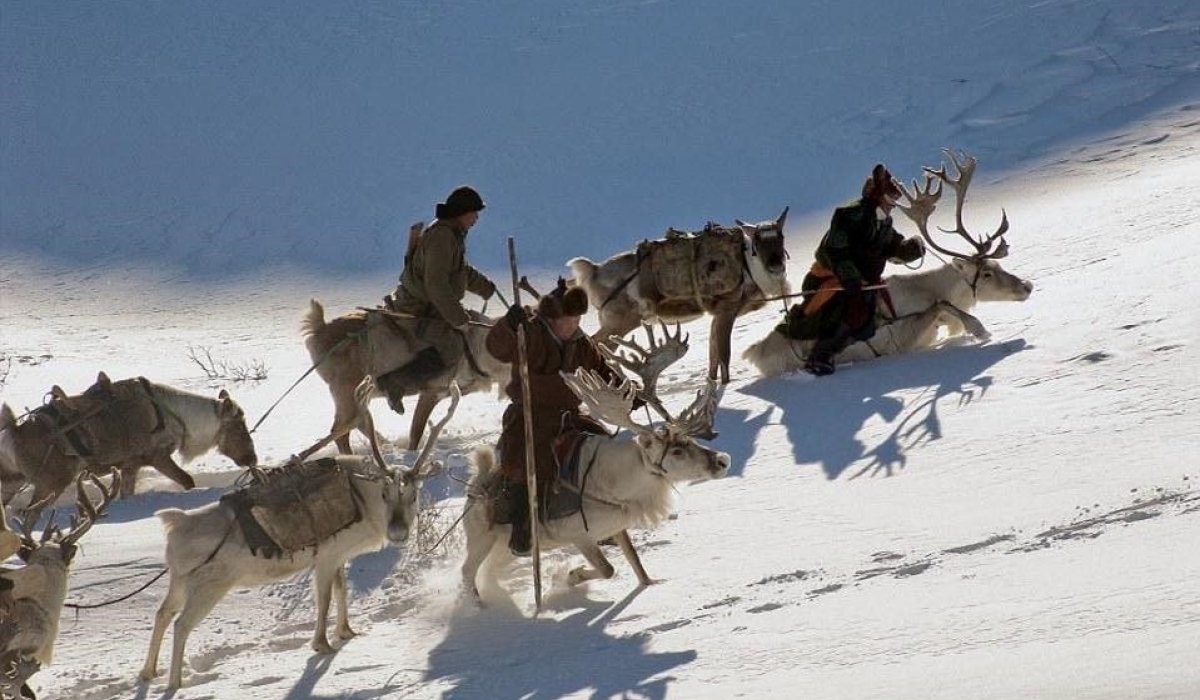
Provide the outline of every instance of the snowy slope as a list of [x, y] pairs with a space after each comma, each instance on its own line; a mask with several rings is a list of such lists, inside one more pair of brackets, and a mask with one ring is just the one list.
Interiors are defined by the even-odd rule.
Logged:
[[[327, 658], [308, 651], [313, 611], [306, 577], [231, 593], [190, 638], [184, 689], [136, 681], [165, 580], [119, 604], [65, 614], [55, 663], [33, 678], [42, 698], [361, 698], [927, 698], [1182, 699], [1200, 696], [1200, 466], [1200, 407], [1196, 262], [1199, 258], [1200, 98], [1195, 75], [1200, 12], [1189, 3], [1054, 2], [996, 10], [988, 2], [890, 12], [856, 23], [863, 37], [841, 41], [840, 5], [701, 5], [686, 23], [675, 3], [521, 5], [507, 13], [463, 1], [434, 7], [359, 2], [346, 15], [266, 4], [215, 14], [121, 3], [104, 18], [69, 3], [46, 9], [7, 1], [0, 13], [7, 90], [23, 99], [5, 103], [0, 220], [0, 401], [32, 407], [52, 383], [80, 391], [101, 369], [212, 393], [227, 387], [256, 421], [309, 366], [297, 328], [309, 296], [321, 297], [331, 314], [374, 302], [393, 285], [401, 231], [458, 180], [478, 181], [490, 200], [470, 248], [497, 280], [506, 280], [502, 238], [515, 233], [522, 259], [545, 280], [571, 254], [607, 255], [668, 225], [771, 216], [791, 203], [791, 275], [799, 281], [833, 201], [852, 194], [875, 157], [911, 178], [947, 144], [974, 151], [982, 161], [966, 214], [973, 229], [994, 225], [1002, 206], [1012, 222], [1008, 267], [1037, 285], [1029, 302], [978, 307], [994, 339], [841, 368], [830, 378], [759, 378], [737, 358], [717, 418], [717, 443], [735, 462], [727, 479], [680, 488], [676, 518], [634, 536], [655, 585], [642, 589], [615, 550], [616, 578], [569, 591], [560, 583], [576, 554], [549, 555], [546, 610], [533, 618], [528, 565], [502, 572], [508, 592], [480, 611], [457, 600], [461, 535], [427, 552], [461, 510], [461, 485], [447, 477], [430, 485], [422, 540], [358, 558], [351, 566], [351, 621], [361, 634]], [[353, 149], [323, 161], [329, 142], [293, 154], [288, 139], [320, 122], [294, 102], [319, 100], [317, 85], [380, 95], [368, 79], [383, 44], [433, 62], [418, 36], [454, 38], [465, 46], [442, 80], [422, 73], [434, 102], [456, 96], [538, 114], [539, 130], [496, 116], [496, 138], [466, 143], [479, 175], [442, 162], [438, 175], [378, 154], [384, 119], [350, 99], [328, 121]], [[230, 462], [212, 454], [192, 464], [202, 487], [185, 494], [147, 470], [140, 490], [88, 534], [74, 568], [70, 602], [96, 604], [135, 590], [162, 569], [163, 539], [154, 510], [212, 502], [237, 476]], [[693, 114], [683, 56], [713, 62], [691, 78], [740, 85], [739, 109], [693, 126], [721, 142], [699, 149], [687, 127], [668, 140], [615, 89], [650, 91], [645, 100]], [[323, 435], [333, 411], [322, 383], [310, 376], [264, 421], [255, 436], [263, 463], [278, 463]], [[443, 443], [452, 475], [465, 475], [465, 453], [495, 438], [504, 404], [489, 396], [467, 396]], [[849, 89], [867, 69], [841, 59], [869, 47], [954, 54], [955, 60], [895, 64], [890, 82], [866, 97]], [[563, 139], [608, 104], [627, 105], [620, 141], [599, 126], [555, 174], [538, 173], [545, 139]], [[209, 383], [187, 357], [190, 346], [236, 362], [264, 361], [270, 374], [262, 383]], [[706, 325], [691, 323], [693, 350], [669, 375], [663, 395], [682, 404], [705, 371]], [[734, 356], [778, 322], [776, 307], [745, 316], [734, 331]], [[234, 190], [246, 223], [191, 236]], [[507, 64], [523, 27], [534, 84], [525, 94]], [[346, 175], [358, 166], [391, 173], [358, 204]], [[212, 112], [193, 122], [187, 87], [207, 82]], [[559, 115], [531, 97], [564, 99], [565, 75], [588, 74]], [[571, 65], [562, 56], [607, 42], [602, 55], [631, 69], [606, 73], [582, 50]], [[397, 438], [408, 425], [378, 402], [374, 410], [383, 432]], [[472, 74], [489, 57], [475, 90], [445, 91], [453, 77]], [[153, 226], [133, 227], [129, 197], [146, 202]], [[355, 223], [377, 216], [386, 233], [368, 244]], [[333, 262], [324, 233], [342, 231], [335, 248], [366, 256]], [[530, 222], [562, 222], [583, 238], [532, 230]], [[105, 105], [91, 121], [63, 108], [86, 100]], [[717, 34], [757, 47], [757, 54], [702, 40]], [[421, 111], [366, 97], [422, 126]], [[55, 220], [65, 224], [51, 244], [30, 238]], [[460, 139], [472, 116], [436, 123]], [[700, 160], [725, 149], [720, 163], [676, 161], [675, 147]], [[209, 142], [204, 121], [228, 130], [230, 142]], [[156, 40], [140, 48], [117, 40], [135, 31]], [[279, 204], [311, 198], [308, 218]], [[394, 197], [405, 180], [422, 182], [419, 194]], [[138, 133], [181, 150], [136, 146]], [[615, 162], [611, 183], [588, 160]], [[268, 167], [294, 154], [285, 178]], [[243, 43], [244, 58], [211, 48]], [[229, 107], [231, 93], [242, 94], [247, 112]], [[782, 118], [804, 141], [773, 129]], [[767, 148], [794, 150], [777, 164]], [[167, 218], [183, 227], [158, 237]], [[950, 70], [972, 79], [945, 85]]]

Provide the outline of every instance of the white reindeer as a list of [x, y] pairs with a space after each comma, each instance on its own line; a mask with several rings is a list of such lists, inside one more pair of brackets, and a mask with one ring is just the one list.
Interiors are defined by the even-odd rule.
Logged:
[[[981, 341], [989, 340], [990, 334], [979, 319], [970, 313], [978, 302], [1003, 301], [1026, 301], [1033, 291], [1033, 284], [1005, 270], [997, 260], [1007, 255], [1008, 247], [1003, 238], [1009, 227], [1006, 214], [994, 233], [977, 241], [963, 225], [962, 212], [965, 196], [977, 164], [975, 157], [944, 150], [959, 173], [957, 177], [947, 174], [945, 166], [935, 169], [926, 167], [926, 180], [924, 188], [913, 182], [912, 189], [902, 188], [908, 204], [899, 207], [916, 225], [929, 246], [950, 258], [948, 263], [923, 272], [888, 275], [884, 280], [892, 304], [879, 303], [876, 335], [871, 340], [852, 343], [836, 357], [838, 363], [855, 362], [932, 347], [938, 342], [967, 333]], [[790, 339], [777, 328], [742, 354], [765, 376], [778, 375], [801, 368], [814, 341]], [[956, 191], [956, 228], [951, 231], [966, 240], [976, 251], [970, 254], [953, 251], [938, 244], [928, 231], [928, 221], [942, 192], [942, 182]]]
[[709, 346], [709, 379], [728, 383], [732, 331], [736, 318], [764, 306], [768, 298], [785, 294], [788, 290], [784, 228], [788, 211], [786, 207], [777, 219], [750, 224], [737, 219], [737, 226], [743, 238], [742, 248], [734, 259], [720, 262], [740, 270], [741, 282], [733, 291], [717, 294], [703, 287], [704, 270], [695, 270], [694, 293], [686, 298], [655, 298], [646, 294], [646, 288], [638, 278], [647, 272], [637, 251], [625, 251], [598, 264], [581, 256], [568, 261], [576, 283], [585, 289], [592, 306], [597, 309], [601, 327], [592, 337], [603, 343], [609, 343], [610, 336], [620, 337], [648, 321], [691, 321], [707, 313], [712, 316]]
[[[109, 502], [119, 487], [116, 479], [110, 487], [105, 487], [93, 476], [80, 475], [77, 479], [77, 509], [68, 531], [60, 531], [52, 522], [48, 523], [36, 541], [33, 536], [33, 527], [42, 508], [28, 508], [21, 522], [20, 554], [25, 563], [23, 568], [0, 574], [12, 583], [11, 600], [8, 608], [0, 613], [0, 657], [4, 666], [12, 666], [25, 671], [16, 673], [20, 678], [0, 678], [0, 690], [11, 692], [6, 683], [20, 687], [29, 675], [52, 661], [54, 644], [58, 635], [60, 616], [68, 588], [69, 569], [78, 550], [78, 541], [103, 514]], [[101, 502], [93, 504], [82, 485], [86, 477], [101, 491]], [[0, 667], [0, 672], [7, 673], [9, 669]], [[0, 505], [0, 520], [4, 510]], [[0, 530], [8, 530], [1, 523]]]
[[349, 471], [351, 488], [361, 509], [360, 520], [307, 549], [284, 553], [283, 557], [267, 558], [254, 555], [231, 507], [221, 501], [188, 511], [171, 508], [158, 511], [167, 535], [166, 561], [170, 576], [169, 589], [155, 617], [154, 627], [141, 678], [147, 681], [158, 675], [157, 660], [168, 622], [175, 619], [169, 685], [173, 689], [181, 687], [184, 649], [190, 632], [234, 586], [261, 585], [310, 569], [314, 572], [314, 596], [316, 619], [311, 645], [315, 652], [325, 654], [333, 651], [326, 632], [331, 597], [337, 602], [336, 635], [344, 641], [356, 635], [348, 623], [345, 563], [360, 553], [379, 549], [389, 542], [404, 543], [413, 529], [417, 513], [417, 498], [421, 481], [430, 473], [429, 458], [438, 434], [452, 416], [461, 394], [452, 386], [450, 409], [440, 422], [432, 428], [414, 465], [403, 473], [373, 464], [367, 457], [336, 456], [338, 468]]
[[[617, 541], [642, 586], [652, 584], [626, 531], [630, 527], [657, 525], [670, 514], [673, 492], [677, 484], [723, 477], [731, 463], [730, 456], [696, 443], [694, 436], [710, 431], [716, 400], [715, 387], [711, 382], [690, 407], [658, 429], [636, 424], [630, 414], [638, 389], [628, 378], [616, 385], [608, 385], [594, 372], [581, 370], [562, 377], [595, 417], [629, 430], [629, 434], [587, 436], [580, 447], [579, 464], [589, 466], [581, 484], [582, 511], [539, 524], [539, 544], [544, 550], [574, 545], [591, 565], [574, 568], [567, 579], [571, 586], [596, 578], [611, 578], [615, 571], [597, 543], [610, 538]], [[478, 570], [496, 549], [508, 550], [499, 544], [507, 542], [511, 526], [491, 523], [486, 501], [493, 486], [501, 477], [492, 471], [494, 459], [491, 450], [481, 449], [472, 456], [476, 471], [468, 486], [468, 498], [463, 520], [468, 549], [462, 568], [462, 590], [479, 602]]]

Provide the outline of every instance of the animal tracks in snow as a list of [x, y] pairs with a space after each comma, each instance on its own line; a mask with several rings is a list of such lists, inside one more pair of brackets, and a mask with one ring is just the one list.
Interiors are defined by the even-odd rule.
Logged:
[[[868, 564], [849, 573], [829, 573], [821, 569], [800, 569], [773, 575], [745, 584], [747, 595], [727, 595], [717, 600], [699, 604], [695, 616], [649, 627], [644, 632], [651, 634], [667, 632], [687, 626], [705, 618], [717, 618], [722, 611], [741, 606], [747, 612], [757, 614], [768, 613], [861, 585], [887, 585], [886, 580], [911, 578], [950, 564], [957, 558], [987, 551], [1005, 554], [1029, 553], [1101, 537], [1109, 528], [1126, 526], [1165, 516], [1200, 513], [1200, 492], [1192, 489], [1178, 490], [1157, 488], [1145, 496], [1135, 489], [1133, 503], [1099, 512], [1097, 506], [1081, 507], [1073, 520], [1024, 535], [1018, 532], [998, 534], [979, 540], [951, 546], [917, 557], [893, 551], [878, 551], [871, 555]], [[808, 588], [797, 596], [789, 590], [798, 585]]]

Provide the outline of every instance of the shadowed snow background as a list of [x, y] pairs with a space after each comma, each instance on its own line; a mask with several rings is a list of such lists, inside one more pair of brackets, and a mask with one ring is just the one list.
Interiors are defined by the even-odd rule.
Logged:
[[[735, 458], [729, 479], [680, 489], [678, 518], [634, 536], [656, 585], [640, 591], [624, 560], [615, 579], [572, 591], [553, 586], [543, 616], [532, 620], [527, 566], [506, 577], [514, 602], [495, 596], [483, 612], [456, 604], [458, 543], [432, 554], [390, 548], [351, 564], [351, 621], [362, 634], [328, 658], [308, 652], [312, 611], [307, 578], [231, 593], [189, 640], [186, 686], [175, 698], [981, 698], [1195, 698], [1199, 693], [1200, 596], [1197, 369], [1200, 145], [1200, 6], [1187, 1], [862, 4], [814, 2], [408, 3], [398, 2], [26, 3], [2, 0], [0, 25], [0, 399], [22, 411], [54, 384], [79, 392], [102, 370], [209, 393], [228, 388], [256, 421], [310, 365], [297, 328], [310, 295], [322, 298], [330, 316], [377, 300], [394, 285], [407, 227], [460, 182], [476, 184], [490, 204], [469, 240], [470, 257], [509, 293], [504, 238], [515, 235], [522, 266], [544, 285], [575, 254], [603, 258], [672, 227], [772, 217], [788, 205], [792, 279], [799, 282], [834, 204], [853, 195], [876, 159], [909, 180], [950, 145], [980, 157], [966, 222], [977, 233], [993, 230], [1004, 207], [1012, 223], [1009, 268], [1037, 285], [1029, 302], [977, 308], [994, 339], [847, 367], [830, 378], [759, 378], [736, 356], [778, 322], [780, 307], [745, 316], [735, 329], [733, 377], [717, 415], [718, 445]], [[192, 464], [202, 488], [185, 494], [147, 469], [139, 493], [88, 534], [75, 565], [70, 600], [93, 604], [134, 590], [161, 568], [164, 542], [154, 509], [211, 503], [237, 476], [231, 463], [212, 454]], [[170, 698], [163, 681], [135, 682], [165, 581], [123, 603], [65, 615], [55, 663], [33, 678], [43, 698]], [[324, 435], [333, 406], [319, 379], [309, 377], [264, 421], [255, 436], [261, 461], [275, 465]], [[504, 403], [476, 394], [465, 399], [443, 443], [451, 476], [463, 477], [467, 451], [495, 440]], [[682, 406], [706, 371], [707, 324], [695, 322], [690, 355], [668, 373], [662, 394]], [[260, 383], [212, 383], [187, 356], [192, 347], [233, 363], [265, 362], [269, 377]], [[448, 476], [428, 486], [430, 517], [446, 528], [461, 507], [461, 486]], [[389, 437], [408, 429], [379, 402], [375, 416]], [[578, 557], [551, 554], [547, 577], [557, 581]], [[944, 200], [936, 223], [949, 226], [953, 208]]]

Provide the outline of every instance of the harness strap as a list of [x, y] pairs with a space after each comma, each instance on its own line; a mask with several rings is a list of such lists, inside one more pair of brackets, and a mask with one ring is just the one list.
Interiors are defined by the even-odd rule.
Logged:
[[639, 250], [635, 254], [635, 268], [634, 272], [613, 289], [600, 305], [600, 310], [609, 303], [635, 279], [640, 274], [641, 266], [646, 256]]

